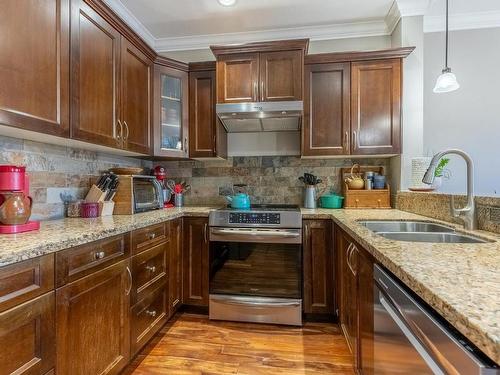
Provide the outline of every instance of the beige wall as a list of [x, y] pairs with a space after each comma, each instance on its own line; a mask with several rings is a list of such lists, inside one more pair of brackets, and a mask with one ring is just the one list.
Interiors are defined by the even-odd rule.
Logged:
[[[346, 51], [372, 50], [390, 48], [391, 46], [391, 36], [374, 36], [372, 37], [350, 38], [338, 39], [315, 41], [311, 41], [309, 47], [309, 53], [320, 53]], [[214, 56], [208, 48], [204, 49], [181, 51], [174, 51], [161, 53], [161, 55], [180, 61], [187, 62], [207, 61], [214, 60]]]

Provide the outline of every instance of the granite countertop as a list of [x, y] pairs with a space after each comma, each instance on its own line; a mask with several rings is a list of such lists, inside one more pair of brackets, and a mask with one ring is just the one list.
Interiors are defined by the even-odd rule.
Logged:
[[[302, 209], [303, 218], [331, 218], [378, 261], [395, 275], [465, 336], [493, 360], [500, 364], [500, 236], [489, 232], [481, 231], [464, 231], [460, 226], [397, 210], [308, 210]], [[414, 243], [389, 240], [375, 234], [356, 222], [363, 219], [412, 220], [420, 220], [432, 222], [438, 222], [454, 227], [457, 231], [471, 234], [498, 242], [477, 244], [454, 244]]]
[[[397, 210], [340, 210], [318, 209], [314, 210], [302, 209], [303, 219], [331, 219], [350, 235], [382, 264], [432, 307], [494, 361], [500, 362], [500, 236], [484, 231], [466, 232], [498, 242], [479, 244], [443, 244], [402, 242], [389, 240], [377, 235], [358, 223], [357, 220], [370, 219], [441, 221]], [[168, 209], [133, 215], [124, 215], [90, 219], [65, 219], [42, 222], [40, 231], [16, 235], [0, 235], [0, 267], [34, 257], [68, 248], [183, 216], [208, 216], [209, 211], [217, 207], [185, 207]], [[461, 231], [461, 227], [448, 223], [444, 223]]]
[[184, 207], [182, 208], [172, 208], [131, 215], [118, 215], [95, 218], [68, 218], [41, 222], [41, 227], [39, 231], [23, 233], [14, 235], [0, 235], [0, 267], [35, 257], [91, 242], [130, 231], [184, 216], [208, 216], [209, 211], [217, 207]]

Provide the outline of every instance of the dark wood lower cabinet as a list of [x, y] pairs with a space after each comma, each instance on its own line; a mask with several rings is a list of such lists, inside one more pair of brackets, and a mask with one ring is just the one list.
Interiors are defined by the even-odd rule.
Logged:
[[0, 375], [15, 374], [46, 374], [54, 368], [55, 362], [55, 303], [54, 292], [50, 292], [4, 312], [0, 313]]
[[168, 270], [169, 278], [169, 318], [178, 310], [182, 303], [182, 224], [182, 220], [180, 217], [179, 219], [175, 219], [170, 222], [170, 232], [169, 255], [169, 272]]
[[168, 299], [168, 290], [167, 283], [165, 282], [157, 288], [157, 289], [134, 306], [131, 310], [131, 354], [133, 355], [137, 354], [163, 325], [167, 320], [169, 310]]
[[340, 324], [353, 357], [356, 371], [362, 374], [374, 374], [373, 361], [373, 257], [365, 250], [351, 239], [344, 231], [337, 227], [335, 233], [337, 241], [336, 246], [338, 250], [339, 272], [338, 286], [340, 293], [339, 303], [340, 315]]
[[303, 309], [305, 313], [320, 314], [334, 314], [335, 310], [334, 301], [334, 263], [332, 240], [332, 224], [331, 220], [303, 220], [303, 301], [304, 305]]
[[116, 374], [120, 372], [127, 364], [130, 356], [129, 303], [129, 293], [132, 287], [130, 277], [129, 260], [126, 260], [66, 285], [56, 291], [57, 335], [57, 374], [65, 375]]
[[184, 242], [183, 251], [183, 303], [187, 305], [202, 306], [208, 306], [209, 292], [209, 253], [208, 230], [208, 222], [207, 218], [185, 218], [183, 225]]

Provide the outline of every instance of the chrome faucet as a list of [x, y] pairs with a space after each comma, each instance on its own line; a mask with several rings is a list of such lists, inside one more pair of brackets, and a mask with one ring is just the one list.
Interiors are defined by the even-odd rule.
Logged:
[[434, 155], [428, 168], [422, 180], [423, 183], [432, 184], [435, 177], [435, 171], [441, 158], [448, 154], [455, 154], [460, 156], [465, 160], [467, 167], [467, 203], [465, 207], [456, 209], [453, 194], [451, 197], [451, 213], [454, 217], [462, 219], [464, 222], [464, 228], [468, 230], [473, 230], [477, 229], [477, 219], [475, 213], [474, 190], [474, 166], [471, 157], [464, 151], [457, 149], [448, 149]]

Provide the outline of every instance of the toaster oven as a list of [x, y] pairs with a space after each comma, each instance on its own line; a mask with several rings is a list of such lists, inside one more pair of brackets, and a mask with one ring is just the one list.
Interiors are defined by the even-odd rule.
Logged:
[[163, 192], [161, 184], [154, 176], [136, 175], [119, 175], [119, 183], [116, 194], [114, 198], [115, 203], [114, 214], [123, 215], [144, 212], [163, 208]]

